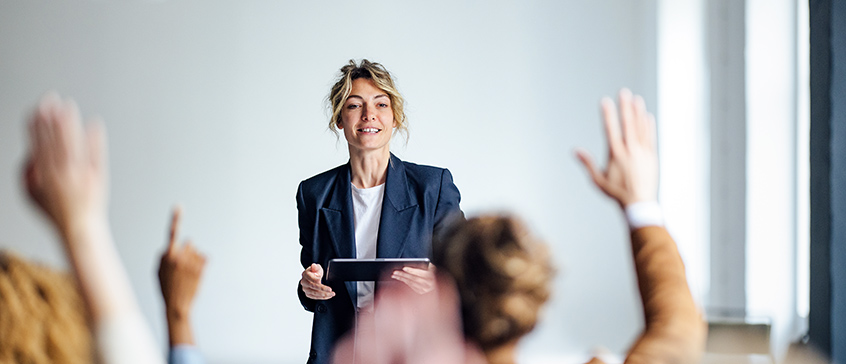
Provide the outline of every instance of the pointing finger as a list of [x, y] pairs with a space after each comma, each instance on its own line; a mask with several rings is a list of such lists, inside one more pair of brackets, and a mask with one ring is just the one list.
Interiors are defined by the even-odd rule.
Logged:
[[175, 248], [177, 238], [178, 234], [180, 220], [182, 211], [181, 206], [177, 205], [173, 208], [172, 217], [170, 228], [169, 240], [168, 245], [168, 253], [172, 253]]

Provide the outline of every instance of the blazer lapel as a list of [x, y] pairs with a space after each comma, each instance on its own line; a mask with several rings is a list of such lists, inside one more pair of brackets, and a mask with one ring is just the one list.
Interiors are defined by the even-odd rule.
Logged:
[[408, 184], [403, 162], [395, 156], [392, 153], [387, 172], [385, 189], [377, 241], [377, 257], [384, 258], [392, 258], [401, 257], [402, 252], [409, 233], [409, 227], [412, 220], [417, 202], [415, 196], [409, 192]]
[[[335, 180], [332, 195], [326, 207], [321, 208], [327, 224], [330, 239], [339, 258], [356, 258], [354, 227], [354, 216], [351, 193], [351, 180], [349, 162], [345, 168], [341, 168], [338, 175]], [[357, 296], [356, 282], [344, 282], [349, 293], [354, 307], [356, 306]]]

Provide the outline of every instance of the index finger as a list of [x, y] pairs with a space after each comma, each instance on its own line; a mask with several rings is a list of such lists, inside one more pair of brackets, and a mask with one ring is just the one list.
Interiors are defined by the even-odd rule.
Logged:
[[621, 128], [615, 104], [610, 98], [604, 97], [601, 101], [601, 109], [604, 127], [610, 153], [612, 155], [619, 153], [624, 146], [623, 141]]
[[177, 205], [173, 208], [172, 217], [170, 228], [169, 240], [167, 249], [169, 253], [175, 249], [176, 241], [178, 234], [179, 224], [181, 216], [182, 211], [181, 206]]

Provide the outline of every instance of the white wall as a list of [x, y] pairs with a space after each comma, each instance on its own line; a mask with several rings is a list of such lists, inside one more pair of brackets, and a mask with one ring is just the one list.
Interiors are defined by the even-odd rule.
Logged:
[[653, 0], [466, 2], [432, 1], [411, 3], [322, 1], [318, 2], [84, 1], [41, 1], [7, 0], [0, 2], [0, 246], [55, 265], [66, 266], [52, 233], [23, 197], [18, 172], [24, 151], [24, 117], [42, 93], [53, 88], [77, 98], [85, 115], [98, 114], [105, 118], [110, 140], [112, 186], [111, 217], [118, 248], [145, 313], [164, 344], [163, 316], [154, 271], [163, 244], [170, 206], [177, 201], [185, 206], [183, 230], [210, 258], [195, 310], [196, 337], [211, 363], [303, 362], [307, 356], [311, 318], [300, 306], [294, 293], [300, 271], [294, 194], [298, 181], [346, 161], [346, 146], [326, 130], [323, 100], [338, 68], [351, 58], [370, 58], [389, 67], [407, 99], [412, 134], [407, 144], [395, 141], [393, 150], [403, 159], [450, 168], [463, 195], [462, 208], [469, 213], [502, 208], [520, 213], [552, 246], [561, 271], [545, 321], [525, 343], [523, 356], [532, 359], [582, 356], [598, 344], [621, 353], [632, 341], [642, 322], [624, 225], [616, 206], [595, 190], [572, 156], [572, 148], [583, 145], [603, 161], [605, 150], [598, 114], [598, 100], [625, 85], [645, 95], [651, 110], [656, 107], [656, 6]]

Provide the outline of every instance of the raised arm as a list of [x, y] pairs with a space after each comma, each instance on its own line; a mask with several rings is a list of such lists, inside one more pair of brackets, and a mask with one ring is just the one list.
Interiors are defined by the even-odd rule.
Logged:
[[[609, 149], [606, 169], [599, 170], [588, 153], [582, 150], [577, 151], [577, 156], [584, 165], [594, 182], [604, 193], [618, 202], [626, 214], [630, 224], [633, 255], [639, 288], [644, 309], [645, 329], [629, 351], [625, 362], [630, 364], [641, 363], [697, 363], [702, 353], [707, 329], [695, 304], [687, 284], [684, 266], [675, 243], [663, 226], [657, 201], [658, 168], [654, 117], [646, 109], [643, 99], [624, 89], [619, 94], [619, 116], [613, 101], [607, 98], [602, 100], [602, 112]], [[590, 363], [601, 363], [600, 359], [594, 359]]]
[[169, 364], [200, 364], [204, 361], [195, 344], [191, 322], [191, 308], [199, 286], [206, 260], [204, 256], [195, 248], [190, 240], [182, 244], [177, 244], [179, 227], [181, 216], [181, 208], [176, 207], [172, 215], [167, 248], [162, 255], [158, 271], [161, 290], [165, 306], [170, 348], [168, 359]]
[[107, 217], [107, 171], [105, 134], [100, 123], [95, 123], [83, 130], [77, 105], [71, 100], [61, 100], [57, 94], [49, 94], [42, 99], [29, 121], [30, 151], [24, 177], [29, 194], [38, 207], [45, 213], [60, 235], [67, 255], [79, 284], [87, 308], [91, 315], [100, 354], [104, 363], [162, 363], [162, 359], [155, 347], [151, 333], [141, 314], [113, 242]]

